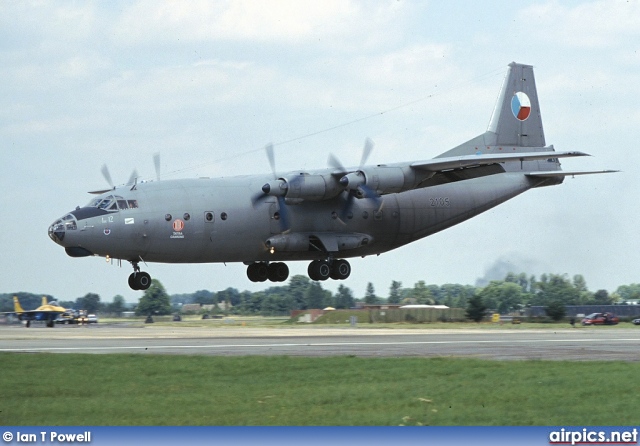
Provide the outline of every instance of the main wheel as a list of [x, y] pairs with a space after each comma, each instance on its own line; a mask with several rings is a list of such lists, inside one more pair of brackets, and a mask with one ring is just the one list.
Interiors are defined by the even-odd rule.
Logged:
[[318, 281], [323, 281], [329, 278], [331, 273], [331, 269], [328, 262], [324, 260], [316, 260], [311, 262], [308, 268], [308, 274], [311, 280]]
[[263, 262], [251, 263], [247, 268], [247, 275], [249, 279], [253, 282], [262, 282], [266, 281], [269, 277], [268, 276], [268, 269], [267, 265]]
[[138, 290], [146, 290], [150, 287], [151, 283], [151, 278], [149, 274], [145, 272], [139, 272], [135, 274], [135, 284]]
[[131, 289], [134, 290], [139, 290], [136, 283], [136, 273], [131, 273], [128, 279], [128, 283]]
[[344, 280], [350, 276], [351, 268], [349, 262], [343, 259], [340, 259], [333, 262], [331, 266], [331, 272], [330, 277], [335, 280]]
[[289, 274], [289, 270], [288, 266], [284, 263], [280, 262], [277, 262], [268, 264], [268, 279], [273, 282], [283, 282], [287, 279]]

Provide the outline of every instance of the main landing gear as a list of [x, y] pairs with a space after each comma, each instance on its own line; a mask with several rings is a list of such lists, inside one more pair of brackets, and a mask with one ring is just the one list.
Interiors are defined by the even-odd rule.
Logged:
[[289, 268], [285, 263], [279, 262], [270, 263], [264, 262], [251, 263], [247, 268], [247, 277], [253, 282], [263, 282], [267, 280], [274, 282], [283, 282], [288, 278], [289, 272]]
[[139, 266], [138, 261], [131, 261], [134, 271], [128, 278], [128, 284], [132, 290], [146, 290], [150, 287], [151, 283], [151, 278], [149, 274], [145, 272], [141, 272]]
[[337, 260], [316, 260], [310, 263], [308, 269], [308, 274], [311, 280], [318, 281], [323, 281], [329, 278], [336, 280], [344, 280], [349, 277], [351, 270], [349, 262], [343, 259], [339, 259]]
[[[323, 281], [330, 278], [334, 280], [343, 280], [349, 277], [351, 270], [349, 262], [343, 259], [329, 259], [327, 260], [315, 260], [310, 263], [308, 269], [308, 274], [311, 280], [318, 281]], [[289, 269], [285, 263], [279, 262], [267, 263], [269, 262], [256, 262], [251, 264], [247, 268], [247, 277], [253, 282], [263, 282], [267, 280], [274, 282], [284, 282], [288, 277], [289, 273]]]

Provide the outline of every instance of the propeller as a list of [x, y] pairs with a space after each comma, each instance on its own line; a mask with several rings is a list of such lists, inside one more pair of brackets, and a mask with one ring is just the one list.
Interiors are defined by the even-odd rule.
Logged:
[[344, 167], [337, 157], [330, 153], [327, 164], [337, 170], [334, 174], [338, 175], [343, 174], [339, 182], [345, 189], [348, 194], [345, 201], [345, 204], [341, 212], [340, 218], [343, 222], [350, 212], [354, 202], [354, 198], [361, 198], [371, 199], [375, 201], [378, 211], [382, 203], [379, 195], [372, 189], [366, 185], [366, 178], [362, 169], [366, 163], [373, 149], [374, 144], [372, 140], [367, 137], [364, 145], [360, 163], [357, 170], [351, 172]]
[[[102, 165], [101, 172], [105, 180], [110, 187], [106, 189], [91, 191], [88, 193], [95, 194], [101, 194], [115, 189], [116, 187], [113, 182], [107, 163]], [[128, 180], [124, 185], [135, 187], [139, 175], [136, 169], [134, 168], [130, 175]], [[154, 162], [156, 165], [156, 172], [159, 180], [159, 154], [154, 155]]]
[[[110, 188], [109, 190], [115, 189], [115, 186], [113, 182], [107, 165], [104, 163], [101, 169], [101, 172], [107, 183], [109, 184]], [[134, 167], [134, 169], [130, 175], [129, 179], [125, 185], [133, 185], [138, 177], [139, 176], [137, 171]]]
[[109, 170], [106, 164], [103, 164], [101, 171], [103, 176], [109, 185], [111, 189], [114, 189], [115, 187], [112, 180]]
[[135, 185], [137, 179], [139, 175], [136, 169], [135, 168], [132, 172], [126, 185]]
[[359, 167], [362, 168], [366, 163], [373, 149], [374, 144], [372, 140], [371, 139], [367, 137], [365, 140], [365, 144], [363, 148], [363, 153], [361, 159], [361, 161]]
[[288, 185], [286, 181], [279, 179], [275, 165], [275, 160], [274, 147], [271, 143], [264, 147], [273, 176], [274, 180], [263, 185], [262, 188], [262, 193], [255, 194], [252, 198], [252, 203], [254, 207], [256, 206], [265, 199], [270, 196], [275, 196], [278, 204], [278, 210], [275, 214], [275, 218], [279, 220], [281, 231], [284, 233], [290, 229], [290, 219], [288, 207], [285, 200], [285, 196], [288, 190]]
[[158, 152], [156, 152], [153, 156], [154, 165], [156, 174], [157, 181], [160, 181], [161, 177], [160, 172], [160, 153]]
[[265, 148], [266, 153], [274, 178], [277, 178], [277, 175], [275, 167], [275, 160], [274, 147], [272, 143], [269, 143]]

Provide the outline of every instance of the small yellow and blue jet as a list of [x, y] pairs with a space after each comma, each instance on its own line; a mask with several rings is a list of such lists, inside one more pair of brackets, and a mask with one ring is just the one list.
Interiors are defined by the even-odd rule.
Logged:
[[14, 312], [20, 321], [26, 321], [26, 327], [29, 328], [31, 324], [31, 321], [45, 321], [48, 328], [53, 328], [55, 324], [55, 321], [59, 316], [68, 310], [56, 304], [58, 303], [54, 301], [50, 303], [47, 302], [47, 296], [42, 296], [42, 304], [34, 310], [24, 310], [21, 306], [18, 297], [14, 295]]

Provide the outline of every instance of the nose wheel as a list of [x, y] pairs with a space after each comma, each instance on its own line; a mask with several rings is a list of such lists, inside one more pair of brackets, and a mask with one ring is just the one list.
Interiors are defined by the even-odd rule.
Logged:
[[151, 277], [148, 273], [140, 271], [140, 268], [137, 262], [132, 261], [134, 272], [129, 276], [128, 281], [129, 286], [133, 290], [146, 290], [150, 287], [151, 283]]

